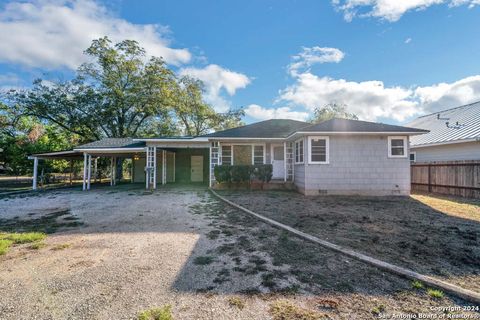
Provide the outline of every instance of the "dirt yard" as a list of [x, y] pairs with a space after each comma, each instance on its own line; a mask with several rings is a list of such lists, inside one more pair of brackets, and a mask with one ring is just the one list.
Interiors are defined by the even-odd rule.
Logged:
[[422, 195], [414, 195], [410, 197], [390, 197], [328, 196], [308, 197], [292, 192], [223, 192], [221, 194], [241, 205], [259, 213], [318, 237], [392, 263], [429, 275], [439, 277], [466, 288], [480, 292], [480, 201]]
[[[189, 187], [170, 187], [161, 189], [152, 194], [146, 193], [139, 187], [119, 186], [94, 189], [89, 192], [70, 190], [48, 192], [0, 199], [0, 231], [8, 232], [41, 231], [48, 234], [43, 246], [15, 245], [4, 255], [0, 256], [0, 319], [135, 319], [142, 310], [170, 305], [174, 319], [373, 319], [383, 314], [390, 318], [394, 315], [428, 313], [440, 315], [445, 312], [431, 309], [466, 304], [462, 301], [414, 286], [410, 282], [297, 238], [263, 223], [218, 201], [206, 189]], [[302, 217], [314, 217], [323, 211], [315, 199], [304, 206], [311, 213], [299, 212], [304, 197], [295, 194], [271, 193], [252, 193], [245, 196], [231, 196], [258, 209], [274, 211], [276, 216], [289, 221], [288, 209], [298, 202], [294, 212]], [[359, 214], [358, 220], [370, 217], [398, 200], [377, 203], [364, 200], [363, 206], [373, 206], [373, 212]], [[467, 227], [477, 232], [467, 221], [456, 225], [463, 232]], [[380, 224], [377, 234], [396, 231], [391, 225], [385, 231]], [[346, 238], [343, 228], [337, 228], [340, 239]], [[342, 214], [356, 215], [353, 207]], [[330, 212], [339, 205], [332, 202]], [[350, 234], [352, 240], [361, 233]], [[433, 219], [433, 226], [441, 223]], [[295, 201], [288, 205], [287, 198]]]

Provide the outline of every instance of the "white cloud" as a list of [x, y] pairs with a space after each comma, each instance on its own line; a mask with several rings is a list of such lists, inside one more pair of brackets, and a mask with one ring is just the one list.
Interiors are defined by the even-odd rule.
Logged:
[[354, 113], [362, 119], [369, 120], [375, 120], [380, 117], [390, 118], [400, 121], [417, 113], [416, 103], [410, 100], [413, 93], [411, 90], [400, 87], [385, 87], [382, 81], [369, 81], [359, 82], [349, 81], [342, 79], [334, 79], [327, 77], [319, 77], [310, 73], [303, 73], [298, 76], [296, 83], [281, 91], [280, 98], [281, 100], [303, 106], [310, 111], [317, 107], [322, 107], [327, 104], [332, 102], [345, 103], [349, 111]]
[[475, 75], [450, 83], [441, 83], [430, 86], [416, 87], [414, 95], [425, 112], [433, 112], [469, 103], [480, 100], [480, 75]]
[[217, 111], [223, 112], [230, 108], [230, 102], [225, 99], [222, 94], [224, 90], [229, 96], [233, 96], [239, 88], [240, 89], [245, 88], [251, 81], [246, 75], [226, 69], [214, 64], [210, 64], [204, 68], [196, 68], [194, 67], [184, 68], [179, 71], [179, 74], [183, 76], [187, 75], [200, 80], [205, 84], [206, 90], [206, 95], [205, 97], [206, 101], [213, 105]]
[[476, 5], [480, 5], [480, 0], [332, 0], [333, 5], [339, 10], [343, 12], [345, 20], [350, 21], [355, 17], [374, 17], [386, 20], [392, 22], [399, 20], [406, 12], [413, 10], [423, 10], [431, 6], [446, 3], [451, 7], [463, 5], [468, 5], [469, 8], [473, 8]]
[[0, 12], [0, 61], [25, 65], [30, 67], [51, 68], [65, 67], [74, 69], [86, 60], [82, 52], [90, 45], [91, 40], [108, 35], [113, 42], [129, 39], [137, 40], [146, 50], [148, 55], [161, 56], [170, 64], [177, 65], [191, 61], [191, 53], [186, 49], [176, 49], [170, 48], [171, 43], [168, 38], [169, 32], [168, 28], [155, 24], [134, 24], [114, 16], [103, 6], [93, 0], [38, 0], [31, 2], [11, 2], [5, 5], [3, 11]]
[[308, 47], [303, 47], [301, 52], [299, 54], [292, 57], [293, 62], [287, 66], [289, 73], [293, 75], [298, 73], [300, 69], [305, 69], [309, 68], [313, 65], [319, 63], [337, 63], [344, 59], [345, 54], [340, 50], [336, 48], [324, 47], [315, 46], [310, 48]]
[[412, 38], [408, 37], [410, 38], [405, 39], [404, 43], [407, 44], [409, 44], [412, 40]]
[[245, 114], [257, 120], [278, 119], [290, 119], [303, 121], [307, 119], [309, 114], [308, 112], [298, 111], [294, 111], [289, 107], [269, 108], [265, 108], [261, 106], [254, 104], [250, 104], [245, 110]]
[[360, 119], [374, 121], [380, 118], [392, 119], [400, 122], [412, 117], [445, 109], [480, 100], [480, 75], [468, 77], [451, 83], [441, 83], [428, 86], [421, 86], [409, 88], [398, 86], [387, 87], [382, 81], [366, 81], [358, 82], [319, 76], [308, 72], [297, 75], [295, 83], [281, 91], [278, 102], [296, 105], [302, 107], [311, 112], [316, 107], [321, 107], [331, 102], [345, 103], [349, 112], [355, 113]]

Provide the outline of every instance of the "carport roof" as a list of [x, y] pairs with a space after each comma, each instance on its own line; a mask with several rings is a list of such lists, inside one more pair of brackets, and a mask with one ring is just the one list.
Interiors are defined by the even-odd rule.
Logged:
[[104, 149], [121, 148], [141, 148], [145, 147], [145, 142], [141, 141], [135, 141], [131, 138], [105, 138], [100, 140], [81, 145], [74, 148], [75, 150], [94, 149], [101, 149], [106, 148]]

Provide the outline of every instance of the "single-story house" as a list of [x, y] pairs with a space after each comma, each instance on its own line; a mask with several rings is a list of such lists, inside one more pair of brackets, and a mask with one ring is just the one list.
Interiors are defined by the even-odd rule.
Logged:
[[[293, 184], [299, 192], [308, 195], [335, 194], [408, 195], [410, 191], [409, 137], [426, 133], [426, 130], [357, 120], [334, 119], [316, 124], [286, 119], [273, 119], [195, 137], [173, 137], [105, 139], [79, 146], [69, 151], [32, 155], [31, 158], [35, 160], [35, 175], [38, 159], [73, 158], [84, 158], [84, 189], [90, 189], [90, 181], [92, 157], [110, 157], [114, 174], [115, 157], [132, 158], [133, 164], [132, 182], [145, 182], [146, 188], [173, 182], [202, 182], [211, 186], [215, 185], [214, 166], [221, 164], [235, 165], [240, 164], [273, 164], [273, 179]], [[116, 183], [113, 176], [112, 184]]]
[[420, 117], [407, 124], [406, 126], [424, 129], [430, 131], [426, 134], [420, 135], [412, 137], [410, 141], [410, 157], [413, 162], [453, 161], [466, 160], [480, 160], [480, 101], [474, 103], [434, 113]]

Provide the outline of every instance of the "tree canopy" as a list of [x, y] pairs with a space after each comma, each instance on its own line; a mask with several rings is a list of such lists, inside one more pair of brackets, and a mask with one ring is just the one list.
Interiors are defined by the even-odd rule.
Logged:
[[308, 121], [312, 123], [317, 123], [335, 118], [339, 118], [348, 119], [358, 120], [358, 117], [353, 113], [349, 113], [347, 110], [347, 105], [343, 104], [334, 103], [330, 103], [320, 108], [315, 108], [313, 115]]
[[[178, 134], [197, 136], [211, 131], [235, 126], [239, 124], [244, 113], [240, 110], [219, 113], [203, 99], [203, 82], [187, 77], [179, 77], [165, 63], [161, 57], [147, 57], [145, 51], [136, 41], [126, 40], [113, 44], [106, 36], [93, 41], [85, 51], [88, 61], [78, 68], [73, 79], [66, 81], [47, 81], [40, 79], [35, 80], [30, 88], [9, 91], [2, 96], [4, 104], [0, 106], [0, 140], [4, 142], [14, 139], [24, 155], [28, 148], [18, 142], [36, 130], [39, 134], [38, 141], [62, 134], [66, 143], [48, 145], [50, 149], [41, 151], [52, 151], [70, 147], [74, 144], [96, 140], [106, 137], [117, 137], [158, 136]], [[3, 154], [4, 161], [12, 164], [13, 160], [6, 159], [4, 149]]]

